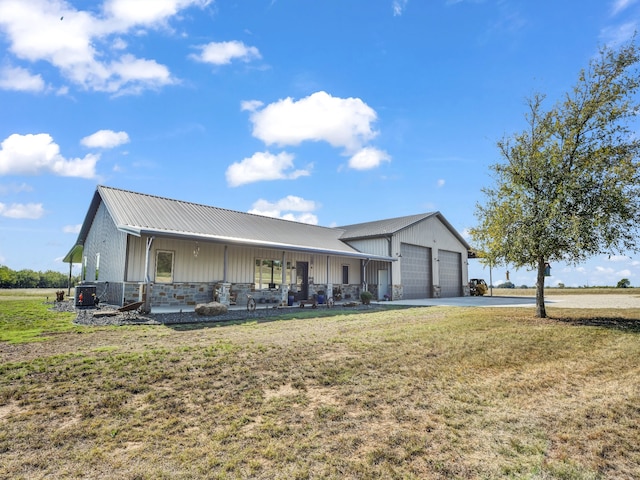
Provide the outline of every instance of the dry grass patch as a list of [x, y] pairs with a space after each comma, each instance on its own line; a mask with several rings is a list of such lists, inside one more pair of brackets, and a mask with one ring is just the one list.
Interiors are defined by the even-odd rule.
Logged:
[[621, 311], [607, 324], [607, 312], [595, 312], [601, 323], [590, 326], [580, 311], [547, 310], [553, 318], [540, 320], [524, 309], [461, 309], [432, 307], [312, 319], [194, 328], [149, 327], [93, 329], [58, 334], [46, 343], [12, 345], [8, 354], [0, 343], [0, 477], [15, 478], [409, 478], [518, 478], [563, 479], [640, 477], [640, 377], [638, 329], [619, 327], [619, 323], [640, 324], [640, 311]]

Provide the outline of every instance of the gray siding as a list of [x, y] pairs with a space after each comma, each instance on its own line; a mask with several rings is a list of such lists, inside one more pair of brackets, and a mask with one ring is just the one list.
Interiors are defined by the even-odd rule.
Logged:
[[[193, 253], [197, 242], [163, 238], [155, 238], [151, 246], [149, 270], [151, 280], [154, 281], [156, 252], [161, 250], [174, 252], [174, 282], [215, 282], [224, 280], [224, 268], [225, 248], [223, 244], [198, 242], [199, 251], [197, 257]], [[316, 284], [341, 284], [343, 265], [349, 265], [350, 283], [360, 283], [359, 259], [329, 255], [314, 255], [297, 252], [285, 252], [285, 261], [294, 264], [298, 261], [309, 263], [309, 278]], [[283, 251], [274, 249], [227, 246], [227, 272], [226, 281], [233, 283], [253, 283], [255, 258], [279, 260], [283, 260]], [[146, 250], [146, 237], [129, 237], [129, 259], [127, 267], [127, 282], [143, 282]]]
[[[126, 251], [126, 234], [118, 231], [105, 206], [101, 204], [98, 209], [93, 221], [84, 246], [83, 255], [87, 259], [86, 282], [121, 282], [124, 278], [124, 274]], [[96, 266], [98, 253], [100, 257], [100, 261], [98, 278], [96, 281]]]
[[371, 239], [351, 240], [347, 243], [357, 250], [361, 252], [365, 252], [372, 255], [381, 256], [389, 256], [390, 252], [389, 253], [390, 248], [389, 241], [385, 238], [375, 238]]
[[[393, 244], [393, 254], [400, 251], [400, 244], [404, 243], [431, 248], [431, 276], [433, 285], [440, 286], [440, 273], [438, 269], [439, 260], [436, 253], [440, 250], [460, 253], [461, 258], [467, 259], [467, 250], [465, 245], [461, 244], [458, 238], [436, 217], [431, 217], [425, 220], [397, 233], [394, 237]], [[402, 274], [402, 264], [406, 263], [405, 259], [401, 257], [399, 265], [394, 265], [393, 274], [393, 282], [405, 284]], [[461, 269], [461, 284], [468, 282], [468, 271], [464, 262]]]

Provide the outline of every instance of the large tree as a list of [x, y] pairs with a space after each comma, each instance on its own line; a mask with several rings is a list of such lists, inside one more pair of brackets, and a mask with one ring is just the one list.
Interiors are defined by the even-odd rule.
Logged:
[[615, 49], [603, 48], [581, 73], [574, 88], [550, 109], [543, 108], [544, 96], [538, 93], [527, 100], [526, 130], [503, 139], [497, 143], [503, 161], [491, 166], [496, 185], [483, 189], [485, 200], [476, 206], [477, 226], [470, 231], [475, 245], [484, 255], [484, 261], [495, 265], [506, 264], [537, 271], [536, 316], [546, 318], [544, 299], [545, 264], [559, 261], [577, 264], [596, 254], [637, 251], [637, 235], [640, 222], [640, 166], [637, 159], [640, 149], [640, 132], [633, 129], [640, 106], [637, 96], [640, 79], [638, 68], [640, 56], [634, 41]]

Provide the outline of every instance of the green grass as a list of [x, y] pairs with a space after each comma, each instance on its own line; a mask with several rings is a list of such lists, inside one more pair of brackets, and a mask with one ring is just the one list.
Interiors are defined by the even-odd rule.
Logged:
[[47, 334], [66, 332], [77, 329], [71, 324], [75, 314], [62, 312], [51, 312], [52, 304], [46, 304], [41, 301], [31, 298], [15, 299], [15, 297], [5, 297], [0, 302], [0, 342], [18, 343], [42, 341], [48, 339]]
[[[49, 318], [29, 321], [17, 317], [1, 329], [43, 321], [42, 334], [60, 322], [64, 329], [40, 343], [0, 343], [0, 478], [190, 479], [194, 478], [477, 479], [599, 479], [640, 477], [640, 389], [640, 310], [600, 311], [547, 309], [551, 319], [535, 319], [531, 308], [415, 308], [311, 318], [305, 310], [303, 318], [271, 318], [265, 322], [169, 327], [148, 326], [74, 329], [69, 318], [61, 318], [34, 303], [31, 308]], [[15, 308], [15, 317], [26, 315]]]

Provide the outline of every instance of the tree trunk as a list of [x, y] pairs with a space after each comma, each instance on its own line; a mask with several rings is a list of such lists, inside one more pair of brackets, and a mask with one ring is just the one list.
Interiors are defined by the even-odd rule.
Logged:
[[547, 318], [544, 299], [545, 268], [545, 261], [543, 257], [538, 259], [537, 272], [536, 295], [536, 317], [541, 318]]

